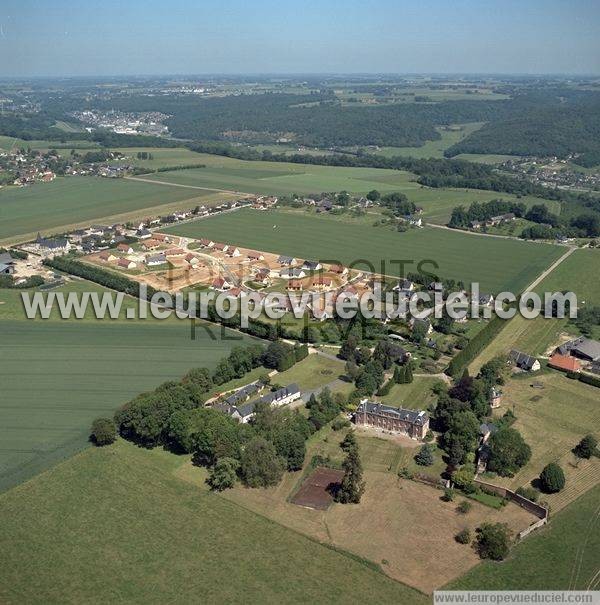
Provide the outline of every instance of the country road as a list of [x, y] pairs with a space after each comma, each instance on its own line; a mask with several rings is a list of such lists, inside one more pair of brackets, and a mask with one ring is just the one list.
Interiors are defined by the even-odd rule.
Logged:
[[567, 258], [578, 248], [575, 247], [569, 247], [569, 249], [558, 259], [537, 277], [524, 291], [530, 291], [532, 290], [561, 264]]
[[130, 180], [150, 183], [162, 185], [166, 186], [186, 188], [215, 192], [246, 196], [255, 195], [247, 192], [205, 187], [175, 183], [136, 176], [128, 176], [124, 179]]

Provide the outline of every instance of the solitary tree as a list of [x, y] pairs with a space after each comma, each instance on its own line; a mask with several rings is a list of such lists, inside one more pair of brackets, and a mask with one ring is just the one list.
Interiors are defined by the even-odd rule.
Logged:
[[582, 438], [578, 445], [574, 448], [574, 452], [577, 457], [581, 459], [589, 459], [593, 455], [596, 450], [598, 443], [595, 437], [590, 434]]
[[237, 472], [240, 466], [238, 461], [233, 458], [225, 457], [218, 460], [215, 465], [211, 468], [207, 482], [212, 489], [216, 491], [222, 491], [233, 487], [237, 479]]
[[365, 484], [362, 478], [362, 466], [359, 454], [358, 447], [354, 445], [347, 449], [347, 456], [343, 464], [345, 473], [340, 486], [335, 495], [336, 501], [342, 503], [359, 503], [365, 488]]
[[556, 493], [563, 489], [565, 485], [565, 479], [564, 472], [558, 464], [554, 463], [549, 463], [542, 471], [540, 475], [540, 483], [543, 491], [547, 493]]
[[415, 457], [415, 462], [422, 466], [430, 466], [433, 464], [434, 460], [431, 445], [426, 444], [421, 447], [419, 451]]
[[98, 418], [92, 423], [91, 432], [91, 440], [98, 446], [102, 446], [110, 444], [116, 440], [117, 432], [116, 426], [113, 420], [108, 418]]

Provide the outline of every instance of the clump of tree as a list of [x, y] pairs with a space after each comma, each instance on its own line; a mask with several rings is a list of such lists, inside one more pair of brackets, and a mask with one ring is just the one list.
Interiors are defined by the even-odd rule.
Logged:
[[511, 540], [509, 530], [506, 524], [498, 523], [483, 523], [477, 530], [477, 549], [479, 556], [483, 559], [490, 559], [498, 561], [505, 559], [509, 552]]
[[562, 469], [557, 463], [549, 463], [542, 471], [539, 478], [540, 486], [543, 492], [548, 493], [556, 493], [560, 491], [564, 488], [566, 480]]
[[341, 412], [340, 402], [332, 394], [329, 388], [324, 387], [318, 397], [312, 393], [306, 405], [309, 411], [308, 420], [314, 428], [314, 430], [318, 430], [336, 417]]
[[458, 543], [463, 544], [469, 544], [471, 541], [471, 532], [466, 528], [462, 530], [457, 534], [456, 533], [455, 539]]
[[240, 465], [239, 461], [233, 458], [225, 457], [217, 460], [214, 466], [210, 469], [207, 481], [208, 485], [215, 491], [222, 491], [234, 487], [237, 480], [237, 475]]
[[286, 462], [284, 458], [278, 455], [274, 445], [262, 437], [255, 437], [247, 443], [242, 454], [241, 459], [240, 473], [243, 481], [248, 487], [267, 487], [276, 485], [280, 482], [286, 467]]
[[[495, 216], [508, 213], [514, 213], [516, 217], [522, 217], [526, 211], [525, 203], [519, 202], [506, 201], [501, 199], [495, 199], [484, 203], [478, 202], [473, 202], [467, 210], [462, 206], [455, 207], [452, 212], [448, 226], [454, 228], [468, 228], [473, 221], [485, 222]], [[547, 207], [541, 206], [545, 209]]]
[[103, 446], [111, 444], [117, 439], [117, 429], [113, 419], [101, 417], [94, 420], [91, 427], [90, 436], [91, 440], [98, 446]]
[[531, 449], [516, 429], [506, 427], [499, 430], [490, 437], [488, 441], [489, 453], [489, 458], [487, 467], [489, 471], [495, 472], [502, 476], [512, 476], [531, 459]]

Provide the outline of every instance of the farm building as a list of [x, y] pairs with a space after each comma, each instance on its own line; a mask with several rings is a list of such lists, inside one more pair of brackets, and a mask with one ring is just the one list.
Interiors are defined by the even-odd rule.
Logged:
[[367, 399], [362, 399], [354, 415], [354, 422], [358, 425], [362, 425], [374, 427], [390, 431], [403, 433], [414, 439], [423, 439], [429, 429], [429, 417], [426, 411], [420, 411], [410, 410], [388, 406], [377, 402], [372, 402]]
[[518, 368], [524, 371], [538, 371], [541, 367], [540, 362], [534, 357], [522, 352], [515, 350], [511, 350], [508, 357], [511, 362]]
[[581, 364], [578, 359], [574, 357], [566, 355], [556, 353], [549, 359], [548, 365], [552, 368], [567, 372], [577, 372], [581, 371]]

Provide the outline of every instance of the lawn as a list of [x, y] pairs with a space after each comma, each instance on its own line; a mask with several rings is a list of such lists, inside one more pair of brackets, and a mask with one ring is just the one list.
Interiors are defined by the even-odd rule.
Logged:
[[179, 478], [180, 458], [161, 451], [149, 451], [121, 442], [104, 449], [90, 449], [26, 483], [0, 496], [0, 515], [3, 520], [0, 530], [0, 601], [4, 603], [89, 603], [123, 601], [130, 603], [249, 603], [363, 602], [425, 604], [427, 597], [390, 579], [355, 558], [333, 550], [213, 494], [202, 487]]
[[344, 362], [337, 360], [333, 360], [317, 354], [312, 354], [291, 368], [273, 377], [273, 382], [284, 385], [295, 383], [299, 386], [301, 390], [312, 390], [323, 386], [336, 380], [345, 373], [345, 369]]
[[[513, 477], [507, 478], [494, 477], [491, 481], [514, 489], [528, 484], [539, 475], [544, 466], [550, 462], [559, 462], [567, 475], [567, 485], [563, 492], [553, 495], [544, 495], [543, 499], [549, 502], [552, 510], [557, 510], [600, 481], [600, 460], [582, 461], [578, 466], [570, 451], [583, 436], [591, 432], [600, 437], [598, 430], [600, 423], [599, 389], [575, 380], [570, 380], [562, 373], [552, 371], [534, 378], [525, 377], [511, 380], [503, 388], [504, 393], [501, 407], [496, 412], [502, 414], [509, 409], [514, 411], [517, 419], [514, 425], [532, 449], [531, 461]], [[541, 384], [543, 388], [533, 388], [529, 385], [534, 382]]]
[[[0, 403], [0, 491], [26, 479], [86, 446], [90, 423], [96, 416], [109, 415], [119, 406], [140, 392], [148, 390], [167, 380], [176, 379], [192, 367], [205, 366], [211, 368], [235, 346], [251, 340], [236, 332], [226, 331], [208, 323], [211, 333], [197, 327], [195, 340], [191, 340], [189, 322], [174, 319], [160, 321], [92, 320], [89, 316], [82, 320], [24, 320], [14, 291], [0, 290], [0, 331], [2, 338], [0, 345], [0, 378], [4, 388]], [[84, 282], [64, 286], [63, 291], [101, 291], [100, 287]], [[125, 308], [135, 303], [131, 300], [126, 303]]]
[[549, 525], [528, 537], [515, 547], [508, 559], [501, 564], [486, 562], [479, 565], [462, 577], [444, 588], [451, 590], [598, 590], [600, 586], [598, 571], [600, 544], [600, 520], [598, 504], [600, 500], [600, 485], [582, 496], [556, 516], [551, 516]]
[[[357, 267], [394, 275], [400, 275], [400, 266], [389, 261], [405, 260], [405, 271], [415, 271], [419, 261], [427, 261], [422, 268], [425, 272], [435, 271], [444, 277], [470, 282], [479, 281], [482, 292], [507, 290], [518, 292], [524, 288], [562, 253], [562, 248], [550, 245], [476, 236], [454, 231], [434, 228], [414, 229], [401, 233], [382, 228], [371, 227], [363, 221], [338, 220], [333, 217], [321, 217], [301, 212], [276, 211], [272, 212], [259, 212], [248, 209], [168, 228], [164, 231], [194, 238], [205, 237], [254, 249], [306, 258], [336, 261], [349, 265], [358, 261]], [[521, 261], [527, 256], [527, 264]]]
[[414, 378], [413, 382], [408, 384], [397, 384], [393, 385], [389, 394], [379, 399], [387, 405], [412, 409], [427, 409], [430, 404], [436, 401], [436, 397], [432, 392], [432, 388], [436, 383], [441, 382], [439, 378], [419, 376]]
[[38, 232], [59, 232], [65, 227], [111, 217], [123, 217], [131, 213], [152, 214], [166, 213], [175, 207], [188, 208], [215, 198], [209, 192], [205, 196], [201, 191], [177, 187], [167, 187], [145, 182], [95, 177], [60, 177], [49, 183], [39, 183], [23, 188], [4, 188], [0, 190], [0, 240], [23, 239], [34, 236]]

